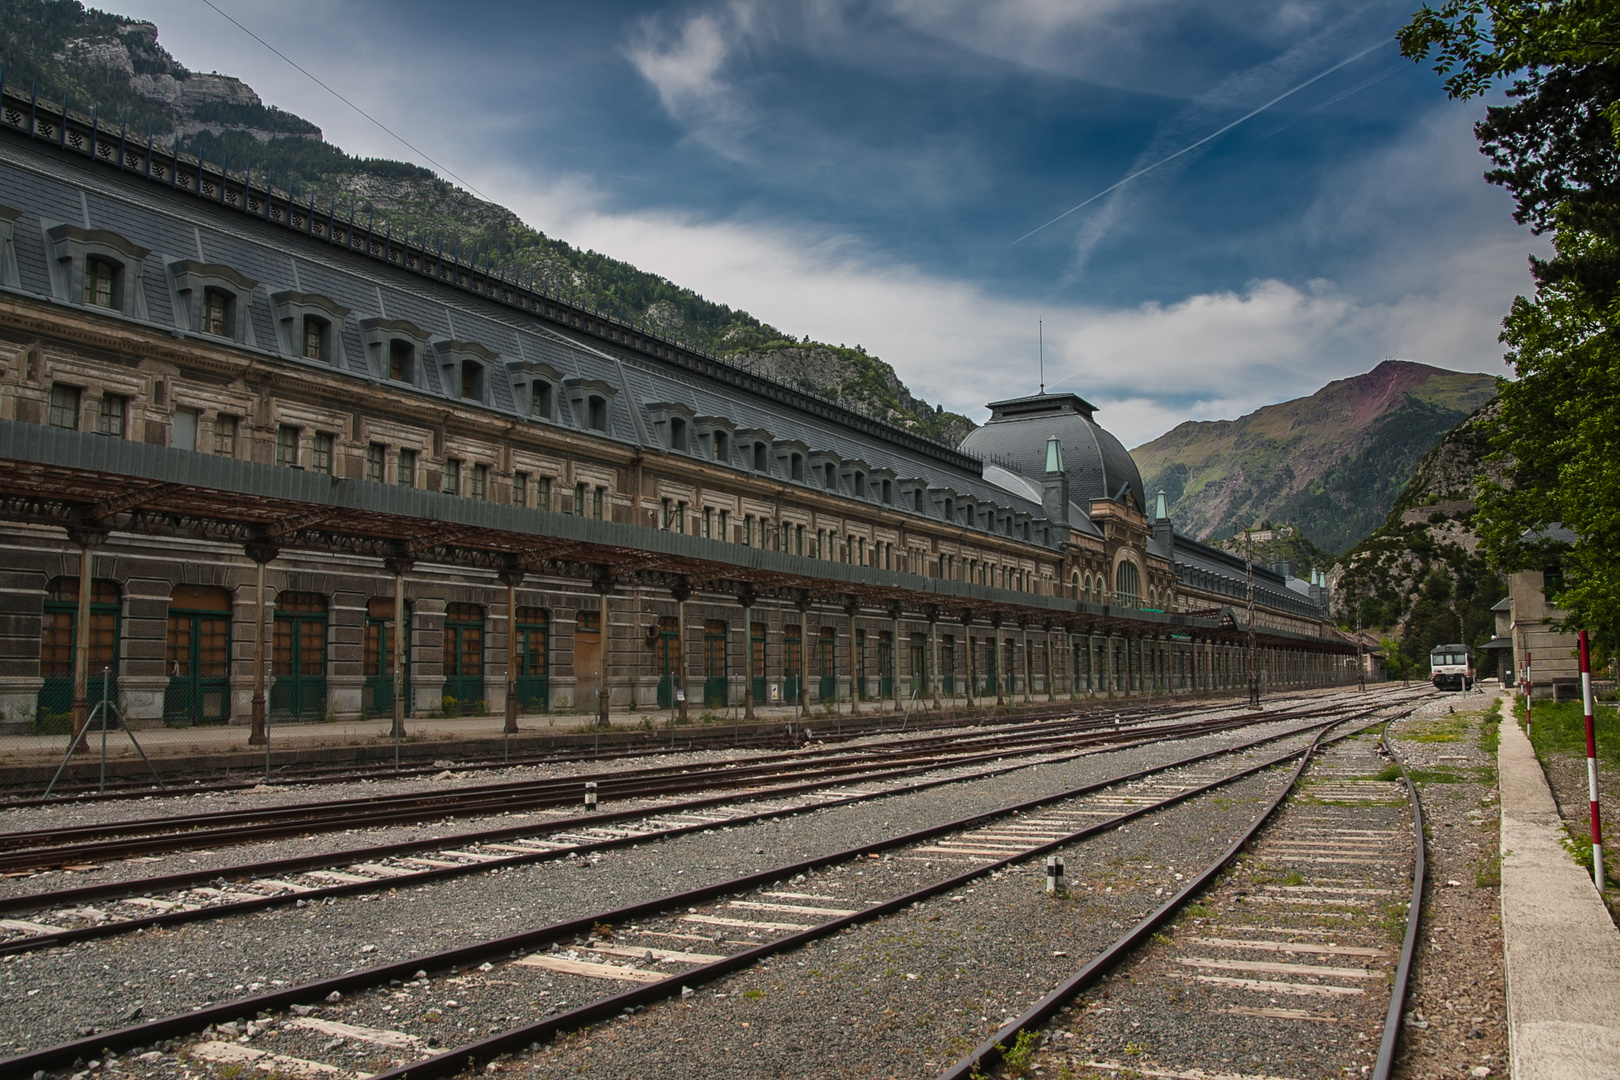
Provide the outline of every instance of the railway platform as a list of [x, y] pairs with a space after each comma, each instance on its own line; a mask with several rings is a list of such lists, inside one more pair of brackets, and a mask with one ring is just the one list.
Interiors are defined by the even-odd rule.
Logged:
[[1557, 807], [1529, 740], [1512, 720], [1502, 724], [1498, 759], [1501, 801], [1501, 898], [1512, 1070], [1515, 1080], [1581, 1080], [1620, 1077], [1620, 955], [1620, 936], [1588, 873], [1572, 860], [1560, 841], [1563, 835]]

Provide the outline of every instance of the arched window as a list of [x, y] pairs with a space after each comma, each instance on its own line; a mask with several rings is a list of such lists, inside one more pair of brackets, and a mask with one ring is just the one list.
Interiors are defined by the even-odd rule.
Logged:
[[326, 362], [330, 356], [330, 349], [328, 344], [330, 324], [326, 320], [307, 314], [303, 320], [303, 358]]
[[451, 700], [458, 711], [468, 713], [475, 711], [483, 696], [483, 661], [484, 613], [482, 608], [474, 604], [452, 603], [446, 607], [443, 637], [443, 667], [445, 680], [442, 698]]
[[390, 339], [388, 346], [388, 377], [393, 381], [415, 384], [415, 347], [411, 342], [398, 338]]
[[320, 594], [284, 591], [277, 596], [274, 620], [272, 663], [273, 682], [270, 691], [270, 711], [274, 717], [304, 721], [324, 718], [327, 710], [326, 678], [327, 602]]
[[460, 398], [482, 402], [484, 398], [484, 369], [482, 364], [471, 360], [463, 360], [460, 367]]
[[[76, 576], [55, 578], [48, 585], [44, 605], [39, 669], [44, 683], [38, 691], [34, 731], [41, 734], [67, 732], [71, 713], [80, 580]], [[119, 659], [121, 596], [116, 582], [97, 578], [92, 584], [89, 630], [88, 699], [91, 709], [103, 700], [104, 685], [107, 696], [116, 702]]]
[[1121, 562], [1117, 568], [1115, 585], [1116, 601], [1120, 606], [1135, 607], [1140, 601], [1140, 573], [1134, 562], [1127, 560]]
[[532, 711], [548, 709], [549, 702], [549, 611], [536, 607], [517, 607], [514, 630], [518, 636], [517, 647], [518, 662], [515, 679], [520, 709]]
[[231, 596], [225, 589], [181, 584], [173, 589], [168, 609], [165, 665], [170, 677], [165, 692], [163, 712], [165, 724], [177, 726], [227, 722], [230, 716], [229, 676], [231, 617]]

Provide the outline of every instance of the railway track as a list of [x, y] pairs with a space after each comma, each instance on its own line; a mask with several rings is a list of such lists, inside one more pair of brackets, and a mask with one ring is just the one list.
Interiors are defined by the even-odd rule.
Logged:
[[[118, 1054], [163, 1043], [227, 1021], [253, 1021], [256, 1029], [236, 1029], [255, 1045], [213, 1038], [188, 1046], [193, 1060], [328, 1075], [365, 1071], [421, 1077], [445, 1075], [585, 1025], [698, 987], [865, 924], [892, 919], [938, 899], [946, 905], [1043, 854], [1109, 833], [1132, 821], [1192, 802], [1199, 814], [1212, 815], [1212, 793], [1254, 783], [1287, 791], [1268, 771], [1301, 758], [1328, 727], [1368, 723], [1388, 706], [1311, 724], [1316, 736], [1296, 732], [1275, 749], [1206, 750], [1124, 776], [865, 844], [844, 851], [450, 950], [220, 1004], [1, 1060], [0, 1072], [55, 1068], [108, 1047]], [[362, 1017], [375, 1022], [443, 991], [447, 975], [461, 997], [489, 990], [532, 1021], [539, 981], [559, 988], [544, 1021], [498, 1025], [498, 1033], [434, 1053], [438, 1035], [351, 1022]], [[298, 1056], [316, 1036], [370, 1056], [361, 1069]], [[464, 1003], [452, 1002], [429, 1012], [433, 1022]], [[563, 1008], [556, 1002], [588, 997], [586, 1004]], [[264, 1049], [270, 1031], [286, 1043]], [[602, 986], [628, 985], [631, 989], [604, 994]]]
[[[1414, 785], [1386, 739], [1345, 740], [1309, 763], [1295, 799], [1247, 840], [1240, 863], [1219, 881], [1202, 876], [1086, 966], [941, 1074], [939, 1080], [965, 1080], [1005, 1063], [1010, 1049], [1018, 1048], [1017, 1065], [1103, 1076], [1288, 1075], [1360, 1075], [1387, 1080], [1396, 1054], [1422, 903], [1426, 864], [1422, 807]], [[1170, 923], [1178, 907], [1197, 893], [1197, 903], [1172, 926], [1142, 945], [1147, 934]], [[1114, 963], [1121, 967], [1104, 991], [1099, 980]], [[1216, 1016], [1219, 1038], [1199, 1019]]]
[[[453, 763], [457, 771], [478, 772], [528, 767], [607, 762], [673, 754], [730, 750], [777, 750], [797, 748], [810, 740], [844, 745], [865, 738], [893, 736], [903, 728], [917, 732], [983, 726], [1008, 727], [1007, 718], [989, 709], [957, 709], [936, 713], [916, 712], [897, 722], [894, 713], [841, 717], [830, 730], [821, 718], [788, 722], [780, 732], [748, 734], [728, 742], [722, 738], [694, 739], [691, 727], [677, 727], [671, 732], [662, 731], [633, 748], [606, 751], [570, 750], [477, 756]], [[358, 769], [346, 764], [281, 766], [267, 779], [257, 767], [245, 770], [253, 779], [193, 783], [165, 792], [143, 778], [113, 782], [107, 791], [99, 783], [58, 784], [52, 797], [0, 796], [0, 810], [144, 799], [157, 795], [227, 794], [270, 787], [291, 787], [421, 778], [442, 772], [445, 766], [439, 763], [395, 769], [382, 766]], [[1014, 717], [1017, 725], [1068, 717], [1133, 720], [1145, 716], [1189, 715], [1212, 708], [1237, 707], [1236, 700], [1224, 704], [1218, 700], [1184, 704], [1168, 714], [1158, 702], [1088, 701], [1019, 708]], [[175, 782], [186, 774], [182, 772], [167, 779]]]
[[[1037, 739], [1019, 747], [1005, 744], [952, 759], [932, 755], [924, 762], [872, 770], [832, 781], [791, 777], [782, 783], [755, 785], [747, 791], [554, 820], [543, 820], [460, 834], [452, 840], [409, 841], [322, 854], [69, 888], [0, 899], [0, 933], [0, 955], [97, 939], [131, 931], [246, 913], [297, 901], [307, 903], [384, 888], [390, 890], [656, 841], [987, 777], [1105, 750], [1118, 751], [1156, 741], [1218, 733], [1253, 721], [1223, 719], [1196, 724], [1154, 725], [1131, 737], [1110, 734], [1105, 741], [1072, 748], [1075, 739]], [[1240, 745], [1258, 746], [1287, 735], [1268, 734]], [[111, 898], [117, 902], [97, 908], [89, 905]]]
[[600, 799], [659, 796], [714, 787], [778, 781], [789, 775], [855, 775], [866, 769], [1000, 751], [1029, 751], [1042, 742], [1060, 746], [1065, 740], [1105, 741], [1140, 727], [1146, 718], [1159, 738], [1206, 730], [1209, 723], [1231, 725], [1326, 714], [1341, 706], [1335, 699], [1267, 713], [1242, 713], [1217, 719], [1170, 723], [1189, 712], [1049, 721], [902, 740], [860, 748], [838, 747], [703, 764], [686, 763], [445, 789], [428, 793], [403, 793], [194, 814], [183, 814], [0, 833], [0, 873], [12, 873], [65, 864], [332, 831], [343, 831], [458, 816], [472, 816], [577, 805], [591, 783]]

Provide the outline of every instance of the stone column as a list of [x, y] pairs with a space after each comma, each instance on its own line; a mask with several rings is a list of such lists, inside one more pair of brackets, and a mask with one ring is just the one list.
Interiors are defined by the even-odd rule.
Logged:
[[256, 589], [253, 670], [253, 692], [251, 708], [251, 724], [250, 745], [263, 745], [267, 739], [268, 714], [265, 682], [266, 676], [266, 646], [265, 633], [267, 564], [279, 554], [278, 549], [270, 544], [256, 542], [246, 545], [246, 552], [256, 565]]
[[[69, 538], [80, 547], [79, 568], [79, 581], [74, 640], [74, 676], [71, 715], [72, 736], [77, 737], [88, 724], [89, 710], [88, 700], [89, 662], [91, 647], [91, 606], [93, 590], [93, 572], [94, 550], [106, 540], [106, 530], [74, 528], [69, 530]], [[81, 747], [81, 751], [87, 751], [87, 744]]]
[[518, 694], [516, 685], [519, 651], [516, 617], [516, 591], [525, 575], [521, 568], [513, 566], [502, 570], [499, 575], [500, 579], [507, 587], [507, 671], [504, 733], [513, 734], [518, 732], [517, 720], [519, 707]]
[[404, 721], [404, 693], [403, 676], [406, 652], [411, 646], [405, 630], [406, 620], [405, 613], [404, 576], [414, 565], [414, 558], [396, 557], [385, 560], [385, 567], [394, 577], [394, 593], [395, 605], [392, 632], [393, 647], [392, 670], [393, 721], [390, 736], [401, 739], [406, 736]]

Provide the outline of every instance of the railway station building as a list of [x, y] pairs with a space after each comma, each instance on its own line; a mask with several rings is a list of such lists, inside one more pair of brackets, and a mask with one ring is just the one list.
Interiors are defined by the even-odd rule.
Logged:
[[991, 419], [957, 448], [788, 385], [434, 247], [19, 94], [4, 87], [0, 120], [0, 733], [64, 729], [108, 690], [132, 724], [207, 725], [471, 711], [518, 713], [741, 706], [912, 701], [923, 707], [1064, 697], [1213, 694], [1246, 689], [1251, 636], [1264, 690], [1354, 682], [1354, 651], [1330, 625], [1323, 590], [1265, 566], [1252, 567], [1253, 607], [1244, 560], [1176, 533], [1160, 493], [1146, 493], [1131, 457], [1079, 395], [1045, 393], [990, 403]]

